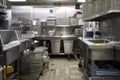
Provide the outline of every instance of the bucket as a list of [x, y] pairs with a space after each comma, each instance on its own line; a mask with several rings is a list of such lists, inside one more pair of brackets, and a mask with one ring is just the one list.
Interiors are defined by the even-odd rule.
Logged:
[[52, 53], [60, 53], [60, 40], [59, 40], [55, 39], [57, 40], [51, 40]]
[[69, 54], [72, 53], [73, 53], [73, 44], [74, 40], [64, 40], [64, 49], [65, 53]]

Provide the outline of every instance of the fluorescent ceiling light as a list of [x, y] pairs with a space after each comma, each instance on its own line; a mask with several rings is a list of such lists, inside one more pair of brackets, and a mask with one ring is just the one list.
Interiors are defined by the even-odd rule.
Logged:
[[77, 0], [77, 2], [86, 2], [86, 0]]
[[26, 0], [9, 0], [7, 1], [14, 2], [26, 2]]

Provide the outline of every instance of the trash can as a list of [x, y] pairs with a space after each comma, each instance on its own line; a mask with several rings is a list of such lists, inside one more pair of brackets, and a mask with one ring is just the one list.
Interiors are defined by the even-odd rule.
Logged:
[[75, 40], [64, 40], [64, 49], [65, 53], [69, 54], [73, 53], [73, 41]]
[[54, 54], [55, 53], [60, 53], [60, 40], [58, 39], [54, 39], [56, 40], [51, 40], [52, 53]]

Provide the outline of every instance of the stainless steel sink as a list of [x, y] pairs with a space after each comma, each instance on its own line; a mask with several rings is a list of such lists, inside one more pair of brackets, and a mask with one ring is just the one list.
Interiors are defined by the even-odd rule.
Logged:
[[113, 60], [114, 52], [114, 50], [113, 45], [110, 45], [108, 40], [100, 39], [96, 40], [98, 39], [94, 40], [81, 40], [83, 41], [85, 53], [86, 57], [92, 60]]
[[99, 40], [87, 40], [93, 43], [109, 43], [111, 41], [105, 40], [101, 40], [103, 39]]

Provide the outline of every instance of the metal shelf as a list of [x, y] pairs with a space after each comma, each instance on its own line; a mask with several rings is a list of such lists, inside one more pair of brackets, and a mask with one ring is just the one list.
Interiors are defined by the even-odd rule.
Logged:
[[69, 54], [63, 53], [49, 53], [49, 55], [67, 55]]
[[55, 25], [50, 25], [52, 26], [49, 25], [45, 25], [47, 26], [41, 26], [41, 28], [54, 28]]
[[37, 72], [35, 73], [23, 74], [20, 75], [20, 80], [39, 80], [40, 73], [41, 74], [43, 73]]
[[0, 8], [6, 8], [8, 6], [0, 5]]
[[[51, 28], [58, 27], [62, 27], [62, 25], [47, 25], [45, 26], [41, 26], [41, 28]], [[82, 26], [85, 26], [83, 25], [65, 25], [65, 27], [68, 27], [79, 28]]]
[[[109, 76], [110, 77], [111, 76], [116, 77], [114, 76], [119, 76], [120, 78], [120, 72], [119, 67], [120, 63], [116, 61], [117, 62], [113, 61], [96, 61], [95, 64], [94, 73], [96, 78], [98, 75], [100, 77], [105, 76]], [[90, 68], [91, 64], [88, 64], [88, 71], [90, 71]]]
[[98, 14], [88, 18], [85, 18], [82, 20], [87, 21], [101, 21], [107, 19], [113, 18], [117, 18], [120, 17], [120, 10], [111, 10], [104, 12], [100, 14]]
[[0, 10], [0, 15], [6, 15], [8, 13], [5, 12], [1, 12]]
[[7, 16], [1, 15], [0, 16], [0, 20], [5, 20]]

